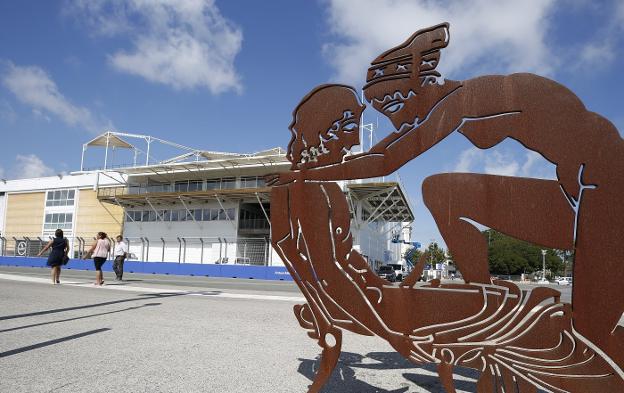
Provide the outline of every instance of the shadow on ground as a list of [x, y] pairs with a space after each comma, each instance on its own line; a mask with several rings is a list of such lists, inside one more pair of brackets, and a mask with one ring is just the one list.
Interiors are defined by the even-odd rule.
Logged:
[[[373, 352], [363, 355], [347, 352], [342, 352], [337, 365], [322, 391], [326, 393], [335, 392], [382, 393], [407, 393], [416, 386], [425, 391], [432, 392], [445, 392], [438, 377], [435, 365], [431, 364], [420, 366], [415, 366], [396, 352]], [[388, 390], [370, 384], [356, 377], [357, 369], [362, 370], [413, 370], [413, 372], [405, 372], [394, 384], [397, 388], [392, 390]], [[465, 368], [456, 368], [453, 374], [472, 379], [473, 381], [455, 380], [455, 389], [471, 392], [476, 391], [476, 380], [479, 375], [478, 371]], [[297, 371], [311, 381], [313, 380], [319, 367], [320, 357], [314, 359], [300, 359], [300, 364]]]

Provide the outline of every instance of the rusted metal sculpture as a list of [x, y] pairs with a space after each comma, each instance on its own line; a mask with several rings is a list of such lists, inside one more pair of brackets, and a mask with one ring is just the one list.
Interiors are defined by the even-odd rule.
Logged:
[[[538, 388], [554, 392], [624, 392], [624, 327], [617, 325], [624, 309], [624, 249], [619, 244], [624, 238], [624, 206], [619, 199], [624, 191], [624, 142], [611, 122], [585, 108], [573, 93], [556, 82], [531, 74], [480, 77], [465, 81], [439, 80], [438, 65], [441, 49], [448, 45], [449, 27], [446, 23], [416, 32], [404, 43], [381, 54], [370, 66], [364, 91], [367, 100], [390, 119], [396, 130], [365, 153], [346, 156], [346, 151], [358, 142], [359, 117], [364, 108], [352, 87], [337, 85], [321, 85], [308, 94], [293, 112], [292, 137], [288, 152], [293, 170], [269, 178], [272, 188], [272, 243], [308, 301], [294, 308], [299, 322], [323, 349], [320, 369], [309, 391], [318, 392], [331, 374], [339, 357], [343, 330], [382, 337], [413, 363], [436, 363], [445, 389], [453, 393], [452, 366], [467, 366], [483, 372], [477, 384], [479, 392], [535, 392]], [[332, 180], [367, 178], [388, 175], [456, 130], [464, 135], [476, 146], [485, 150], [510, 137], [557, 165], [557, 181], [465, 173], [441, 174], [426, 178], [422, 194], [467, 284], [440, 284], [437, 280], [425, 286], [414, 286], [423, 269], [424, 258], [400, 286], [394, 286], [374, 274], [363, 257], [352, 246], [349, 209], [342, 191]], [[543, 287], [524, 292], [511, 282], [489, 280], [486, 240], [466, 218], [525, 241], [551, 248], [575, 250], [572, 305], [560, 302], [558, 291]]]

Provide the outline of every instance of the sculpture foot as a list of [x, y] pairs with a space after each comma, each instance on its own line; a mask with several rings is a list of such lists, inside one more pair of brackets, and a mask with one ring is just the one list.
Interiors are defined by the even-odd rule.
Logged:
[[443, 362], [437, 365], [437, 369], [438, 375], [442, 384], [442, 385], [447, 393], [457, 393], [454, 387], [453, 378], [453, 366], [449, 363]]
[[342, 334], [341, 330], [331, 327], [328, 331], [322, 332], [319, 340], [319, 344], [323, 349], [321, 356], [321, 360], [318, 371], [308, 391], [310, 393], [318, 393], [329, 379], [337, 363], [341, 352]]

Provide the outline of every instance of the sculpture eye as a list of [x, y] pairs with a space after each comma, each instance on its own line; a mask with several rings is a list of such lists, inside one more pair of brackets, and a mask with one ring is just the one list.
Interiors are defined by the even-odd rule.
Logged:
[[396, 103], [386, 106], [383, 110], [388, 113], [392, 114], [397, 112], [403, 108], [404, 107], [404, 103], [402, 102], [396, 102]]
[[357, 129], [358, 127], [357, 123], [353, 122], [351, 122], [346, 124], [342, 127], [342, 129], [343, 131], [349, 133], [347, 132], [351, 132]]

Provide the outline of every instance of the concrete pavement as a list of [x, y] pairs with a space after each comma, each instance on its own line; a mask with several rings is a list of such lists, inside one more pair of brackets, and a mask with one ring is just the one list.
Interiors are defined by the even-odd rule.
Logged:
[[[0, 267], [0, 392], [215, 392], [305, 392], [314, 374], [320, 349], [297, 324], [291, 306], [304, 301], [295, 283], [252, 280], [128, 274], [124, 283], [115, 283], [108, 274], [103, 288], [92, 286], [94, 272], [63, 271], [61, 279], [64, 284], [55, 286], [49, 283], [49, 269]], [[383, 340], [346, 333], [340, 362], [324, 392], [443, 392], [433, 367], [415, 367], [398, 355]], [[476, 373], [471, 370], [456, 370], [455, 381], [458, 392], [474, 392]], [[562, 300], [569, 300], [570, 287], [559, 287], [563, 291]]]
[[[298, 325], [291, 309], [301, 295], [293, 284], [238, 280], [128, 275], [129, 281], [122, 286], [111, 285], [100, 288], [91, 285], [93, 272], [63, 272], [61, 281], [73, 284], [53, 285], [48, 283], [48, 269], [20, 269], [0, 267], [0, 392], [305, 392], [314, 373], [320, 348]], [[415, 367], [396, 354], [383, 340], [355, 335], [347, 332], [344, 337], [343, 354], [324, 392], [443, 392], [432, 367]], [[474, 391], [475, 374], [470, 370], [460, 370], [456, 377], [458, 391]]]

